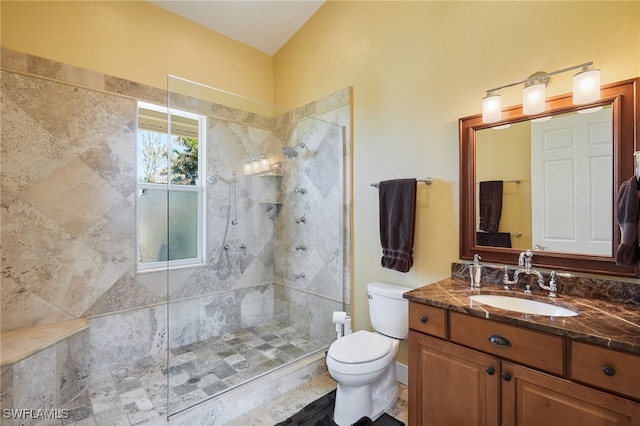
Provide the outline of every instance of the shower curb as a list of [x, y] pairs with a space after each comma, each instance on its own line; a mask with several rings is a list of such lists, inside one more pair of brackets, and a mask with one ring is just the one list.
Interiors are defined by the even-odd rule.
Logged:
[[309, 381], [315, 377], [327, 371], [324, 351], [320, 351], [293, 363], [236, 388], [217, 397], [201, 403], [196, 406], [169, 416], [168, 424], [172, 426], [218, 425], [226, 423], [264, 404]]

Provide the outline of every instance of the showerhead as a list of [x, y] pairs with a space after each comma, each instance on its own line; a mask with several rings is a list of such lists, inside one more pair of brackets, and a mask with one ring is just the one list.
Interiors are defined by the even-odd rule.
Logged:
[[298, 155], [297, 151], [293, 148], [289, 147], [283, 147], [282, 151], [285, 156], [290, 159], [295, 160], [297, 159]]
[[282, 151], [285, 156], [290, 159], [295, 160], [297, 159], [298, 155], [297, 151], [295, 149], [296, 147], [305, 148], [305, 144], [304, 143], [300, 143], [294, 147], [288, 147], [286, 146], [282, 148]]

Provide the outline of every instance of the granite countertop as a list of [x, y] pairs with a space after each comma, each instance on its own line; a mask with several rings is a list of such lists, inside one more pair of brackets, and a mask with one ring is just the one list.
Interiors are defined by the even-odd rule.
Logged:
[[[640, 355], [640, 306], [635, 305], [559, 294], [556, 299], [545, 296], [548, 292], [534, 288], [534, 295], [530, 296], [523, 293], [522, 289], [504, 290], [500, 284], [482, 282], [482, 289], [471, 290], [468, 278], [450, 278], [404, 293], [404, 297], [410, 301], [429, 305], [509, 324], [562, 336], [604, 347], [634, 353]], [[478, 294], [495, 294], [526, 298], [557, 305], [579, 311], [579, 315], [571, 317], [552, 317], [514, 312], [470, 301], [469, 296]]]

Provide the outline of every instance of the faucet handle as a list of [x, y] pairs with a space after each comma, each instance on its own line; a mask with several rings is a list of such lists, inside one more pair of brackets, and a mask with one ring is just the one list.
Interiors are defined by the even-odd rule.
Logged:
[[511, 287], [509, 287], [509, 284], [511, 284], [508, 273], [508, 268], [507, 266], [503, 266], [503, 274], [502, 281], [504, 285], [503, 284], [503, 289], [507, 290], [511, 290]]
[[556, 272], [551, 270], [550, 274], [549, 287], [549, 297], [557, 297], [557, 287], [555, 278], [556, 276]]

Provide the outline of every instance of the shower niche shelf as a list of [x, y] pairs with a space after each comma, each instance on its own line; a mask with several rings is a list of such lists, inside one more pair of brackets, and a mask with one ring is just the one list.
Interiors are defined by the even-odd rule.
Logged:
[[[282, 190], [281, 185], [282, 181], [279, 179], [266, 179], [262, 185], [262, 193], [264, 197], [259, 203], [266, 212], [271, 214], [275, 214], [279, 213], [282, 202]], [[279, 178], [283, 176], [282, 174], [275, 171], [266, 172], [255, 176], [265, 178]]]
[[264, 212], [268, 215], [271, 220], [275, 219], [278, 215], [282, 207], [282, 202], [278, 201], [276, 202], [260, 202], [259, 204], [262, 208]]

